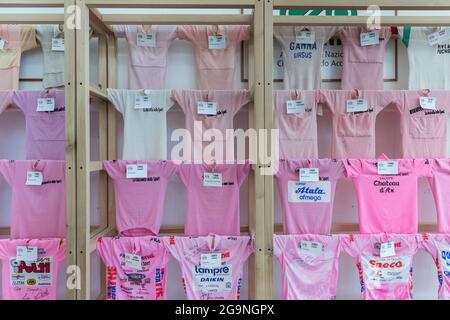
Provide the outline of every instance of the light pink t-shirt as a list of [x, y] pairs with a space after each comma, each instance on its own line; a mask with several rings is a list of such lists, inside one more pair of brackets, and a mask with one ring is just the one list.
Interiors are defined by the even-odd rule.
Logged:
[[[282, 209], [283, 217], [283, 232], [286, 234], [330, 234], [331, 228], [333, 205], [337, 180], [343, 176], [343, 166], [341, 160], [321, 159], [314, 159], [310, 160], [281, 160], [276, 175], [277, 188]], [[315, 182], [299, 182], [299, 168], [319, 168], [319, 181]]]
[[[366, 90], [362, 91], [352, 90], [320, 90], [321, 100], [332, 112], [332, 158], [344, 159], [349, 158], [376, 158], [375, 152], [376, 148], [375, 139], [375, 124], [377, 115], [385, 107], [393, 103], [401, 103], [401, 97], [400, 91], [386, 91]], [[355, 112], [347, 112], [347, 101], [355, 99], [366, 99], [368, 108], [367, 111]]]
[[[2, 265], [2, 294], [3, 300], [56, 300], [57, 288], [57, 278], [60, 265], [65, 260], [66, 245], [64, 239], [57, 239], [19, 239], [15, 240], [5, 239], [0, 239], [0, 258]], [[37, 247], [37, 261], [33, 262], [29, 261], [17, 260], [17, 246]]]
[[[11, 222], [11, 238], [17, 239], [28, 238], [64, 238], [66, 234], [66, 201], [65, 178], [65, 161], [49, 160], [40, 160], [35, 167], [36, 161], [26, 160], [0, 160], [0, 173], [12, 189]], [[42, 173], [43, 177], [42, 185], [38, 186], [34, 185], [25, 185], [28, 171], [38, 171]]]
[[[30, 159], [65, 160], [65, 99], [63, 90], [35, 90], [33, 91], [15, 91], [13, 99], [13, 103], [15, 104], [24, 112], [26, 120], [26, 159]], [[39, 98], [53, 98], [55, 105], [54, 111], [46, 112], [40, 112], [36, 111]]]
[[[119, 160], [115, 161], [104, 161], [104, 167], [108, 174], [113, 180], [115, 192], [116, 214], [116, 221], [119, 233], [123, 236], [133, 236], [154, 235], [158, 234], [163, 219], [165, 195], [170, 178], [176, 172], [176, 165], [170, 161], [132, 161]], [[128, 164], [147, 164], [147, 178], [126, 178], [126, 169]]]
[[[412, 276], [413, 270], [412, 266], [413, 258], [418, 248], [417, 235], [376, 234], [375, 234], [373, 235], [349, 235], [341, 237], [341, 246], [345, 252], [354, 258], [359, 272], [361, 288], [361, 295], [363, 300], [411, 300], [413, 285]], [[380, 257], [380, 253], [381, 243], [394, 242], [395, 256]]]
[[12, 103], [12, 99], [13, 97], [14, 91], [10, 90], [6, 90], [4, 91], [0, 91], [0, 114]]
[[390, 38], [391, 34], [390, 27], [383, 27], [378, 30], [374, 30], [379, 32], [379, 44], [375, 45], [361, 46], [360, 41], [360, 34], [371, 31], [365, 27], [361, 27], [345, 26], [337, 34], [341, 40], [343, 45], [343, 66], [341, 84], [341, 88], [349, 90], [354, 89], [360, 89], [365, 90], [369, 89], [376, 90], [383, 90], [384, 86], [383, 69], [385, 48]]
[[[395, 159], [398, 163], [398, 175], [378, 175], [377, 160], [348, 159], [343, 161], [346, 171], [346, 176], [352, 179], [357, 194], [360, 232], [363, 233], [417, 233], [418, 231], [418, 212], [417, 208], [418, 190], [418, 178], [431, 176], [432, 163], [428, 160], [420, 159]], [[377, 159], [383, 161], [388, 159], [383, 155]]]
[[437, 214], [437, 225], [439, 233], [450, 233], [450, 198], [447, 193], [450, 187], [450, 159], [433, 159], [432, 162], [433, 162], [432, 175], [428, 180], [432, 191], [435, 203]]
[[[402, 153], [403, 158], [442, 158], [446, 157], [447, 121], [450, 108], [450, 91], [403, 90], [403, 103], [397, 105], [401, 115]], [[420, 96], [436, 97], [436, 110], [424, 109], [420, 106]]]
[[274, 235], [274, 254], [280, 263], [283, 275], [282, 295], [282, 299], [289, 300], [334, 300], [336, 297], [340, 248], [339, 236], [329, 236], [305, 234], [306, 235]]
[[[172, 90], [172, 98], [181, 108], [185, 115], [185, 125], [187, 130], [189, 130], [193, 144], [191, 161], [196, 162], [195, 154], [202, 155], [204, 150], [211, 142], [207, 138], [205, 131], [213, 129], [220, 132], [223, 139], [226, 139], [226, 129], [234, 129], [233, 121], [236, 114], [241, 108], [250, 102], [251, 98], [251, 93], [247, 90]], [[201, 101], [217, 102], [216, 115], [212, 115], [198, 114], [197, 105]], [[226, 159], [226, 145], [225, 140], [221, 140], [224, 146], [222, 156], [216, 154], [216, 159]]]
[[422, 235], [418, 235], [420, 247], [428, 252], [432, 256], [434, 261], [437, 268], [438, 280], [439, 285], [438, 294], [438, 298], [442, 300], [450, 300], [450, 235], [442, 234], [424, 234]]
[[[111, 238], [101, 237], [97, 238], [97, 253], [101, 258], [106, 267], [106, 300], [166, 300], [166, 268], [170, 255], [164, 244], [160, 238], [149, 236], [142, 237], [117, 237]], [[141, 260], [141, 269], [127, 264], [125, 254], [131, 254], [139, 256]]]
[[[244, 164], [218, 164], [214, 167], [207, 164], [189, 164], [185, 163], [180, 165], [178, 171], [178, 175], [180, 179], [186, 187], [185, 224], [185, 235], [190, 236], [205, 236], [211, 233], [223, 235], [240, 235], [240, 188], [247, 176], [250, 169], [250, 165], [248, 161]], [[204, 186], [203, 174], [213, 172], [222, 174], [222, 186]]]
[[250, 37], [250, 26], [218, 26], [218, 34], [225, 36], [226, 45], [226, 49], [209, 49], [208, 44], [208, 36], [214, 36], [214, 31], [213, 26], [189, 25], [178, 26], [177, 33], [179, 39], [190, 41], [194, 47], [198, 71], [197, 86], [198, 89], [212, 89], [231, 90], [235, 88], [237, 63], [236, 58], [236, 47], [243, 41], [248, 41]]
[[137, 39], [139, 33], [144, 33], [143, 25], [117, 25], [112, 27], [116, 37], [125, 37], [128, 43], [129, 57], [128, 75], [129, 79], [129, 89], [162, 89], [166, 88], [166, 77], [168, 52], [171, 45], [176, 37], [176, 26], [152, 25], [147, 32], [154, 34], [155, 40], [155, 47], [138, 46]]
[[[317, 120], [317, 107], [319, 99], [319, 95], [317, 91], [283, 90], [275, 90], [273, 94], [274, 96], [274, 128], [279, 130], [279, 150], [281, 159], [305, 159], [318, 158]], [[298, 113], [287, 113], [287, 100], [301, 100], [305, 103], [304, 112]]]
[[[182, 280], [188, 300], [239, 300], [242, 286], [244, 265], [247, 259], [254, 251], [254, 244], [249, 236], [238, 236], [236, 237], [213, 235], [202, 237], [168, 237], [164, 238], [164, 243], [172, 255], [180, 264], [182, 272]], [[211, 253], [221, 253], [220, 266], [206, 266], [201, 264], [202, 254], [208, 254]]]

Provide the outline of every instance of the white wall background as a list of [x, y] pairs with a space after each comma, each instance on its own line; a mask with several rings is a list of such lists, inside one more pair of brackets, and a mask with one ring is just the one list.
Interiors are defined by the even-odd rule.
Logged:
[[[7, 110], [0, 117], [0, 158], [13, 159], [25, 159], [25, 118], [19, 110]], [[188, 42], [176, 40], [169, 51], [168, 88], [195, 88], [196, 72], [192, 47]], [[399, 115], [397, 111], [390, 109], [382, 112], [378, 117], [376, 134], [377, 150], [383, 151], [392, 157], [399, 156], [401, 141], [399, 131]], [[423, 252], [419, 252], [414, 259], [414, 294], [417, 299], [437, 299], [437, 274], [432, 258]], [[350, 181], [343, 178], [338, 184], [333, 217], [333, 223], [357, 223], [357, 204], [355, 192]], [[360, 299], [360, 290], [357, 270], [352, 259], [343, 252], [340, 257], [340, 266], [337, 299]], [[184, 202], [185, 192], [184, 187], [175, 176], [168, 187], [163, 224], [184, 224]], [[435, 208], [427, 181], [419, 181], [419, 223], [435, 223]], [[21, 77], [42, 77], [42, 56], [39, 48], [23, 55], [22, 60]], [[319, 157], [330, 157], [331, 141], [331, 120], [330, 113], [325, 111], [324, 117], [319, 117]], [[169, 265], [168, 276], [168, 297], [172, 299], [184, 299], [185, 295], [182, 289], [179, 265], [172, 259]], [[408, 73], [406, 52], [399, 41], [398, 45], [399, 77], [398, 82], [385, 82], [386, 89], [406, 88]], [[6, 183], [0, 177], [0, 226], [8, 226], [10, 221], [10, 203], [11, 193]], [[126, 88], [128, 55], [125, 41], [122, 38], [119, 42], [118, 57], [118, 88]], [[184, 116], [179, 106], [174, 106], [168, 113], [168, 136], [174, 129], [184, 127]], [[92, 277], [92, 298], [96, 297], [100, 291], [99, 270], [103, 268], [96, 254], [93, 252], [91, 269]], [[91, 222], [95, 225], [98, 221], [97, 187], [98, 178], [92, 175], [92, 189]], [[241, 191], [241, 223], [247, 225], [248, 209], [248, 187], [245, 183]], [[92, 149], [93, 159], [97, 158], [98, 136], [96, 113], [93, 111], [91, 124], [92, 134]], [[246, 106], [235, 118], [235, 128], [247, 128], [248, 118], [248, 110]], [[274, 260], [275, 276], [275, 298], [281, 298], [281, 277], [278, 262]], [[93, 38], [91, 52], [91, 81], [96, 82], [96, 42]], [[60, 271], [58, 297], [62, 299], [65, 297], [65, 287], [64, 270]], [[122, 121], [119, 115], [118, 124], [118, 148], [120, 156], [122, 147]], [[20, 89], [41, 89], [40, 83], [31, 83], [21, 82]], [[275, 223], [281, 223], [281, 213], [278, 201], [275, 202]], [[236, 10], [204, 10], [196, 13], [236, 13]], [[338, 88], [339, 83], [325, 83], [324, 88]], [[247, 299], [247, 278], [242, 291], [242, 298]], [[37, 12], [36, 10], [18, 9], [8, 9], [20, 12]], [[236, 78], [239, 87], [245, 88], [246, 84]], [[45, 9], [45, 12], [58, 12], [58, 9]], [[117, 12], [111, 8], [102, 12]], [[281, 88], [282, 84], [277, 83], [274, 88]], [[142, 12], [134, 9], [128, 12]], [[179, 12], [187, 13], [188, 9]], [[443, 15], [442, 11], [436, 15]], [[125, 11], [120, 9], [121, 14]]]

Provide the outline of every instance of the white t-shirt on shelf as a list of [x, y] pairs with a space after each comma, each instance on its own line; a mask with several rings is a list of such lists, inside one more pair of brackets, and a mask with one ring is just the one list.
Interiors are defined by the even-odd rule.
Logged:
[[[167, 160], [167, 122], [166, 113], [171, 108], [174, 103], [171, 99], [171, 90], [137, 90], [115, 89], [108, 89], [108, 98], [123, 116], [124, 122], [124, 127], [123, 150], [122, 159], [127, 160]], [[149, 96], [149, 102], [144, 102], [140, 98], [137, 105], [136, 97]]]

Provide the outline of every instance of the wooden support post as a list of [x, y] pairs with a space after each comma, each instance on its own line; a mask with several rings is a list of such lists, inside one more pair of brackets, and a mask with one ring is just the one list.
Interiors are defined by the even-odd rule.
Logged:
[[[66, 223], [67, 227], [66, 250], [66, 266], [77, 266], [76, 231], [76, 180], [76, 91], [76, 63], [75, 50], [76, 46], [75, 39], [75, 30], [65, 25], [64, 30], [65, 45], [64, 60], [65, 104], [65, 131], [66, 169], [65, 173], [66, 185]], [[68, 287], [66, 298], [74, 301], [77, 297], [76, 283], [77, 278], [73, 279], [73, 274], [70, 273], [67, 280], [73, 280], [68, 282], [71, 286]], [[65, 21], [68, 21], [69, 12], [68, 7], [74, 4], [74, 0], [66, 0], [64, 4], [65, 17]]]

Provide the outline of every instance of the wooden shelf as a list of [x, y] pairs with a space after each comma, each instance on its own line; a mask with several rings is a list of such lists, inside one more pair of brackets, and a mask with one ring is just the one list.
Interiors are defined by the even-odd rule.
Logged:
[[198, 14], [193, 14], [189, 15], [185, 14], [174, 14], [170, 15], [154, 14], [103, 14], [102, 17], [103, 22], [109, 24], [141, 24], [170, 25], [207, 25], [211, 24], [242, 25], [250, 25], [252, 20], [252, 15], [220, 15]]
[[254, 6], [255, 2], [254, 0], [186, 0], [106, 0], [86, 0], [86, 4], [88, 7], [105, 8], [250, 8]]
[[[16, 24], [19, 20], [21, 24], [59, 24], [64, 23], [64, 14], [28, 14], [6, 13], [2, 13], [0, 16], [0, 23], [5, 24]], [[0, 6], [1, 8], [1, 3]]]
[[300, 9], [322, 9], [345, 10], [366, 10], [370, 5], [375, 5], [384, 10], [450, 10], [450, 0], [431, 0], [427, 1], [421, 0], [398, 0], [394, 1], [390, 0], [317, 0], [274, 0], [274, 9], [286, 8], [295, 10]]

